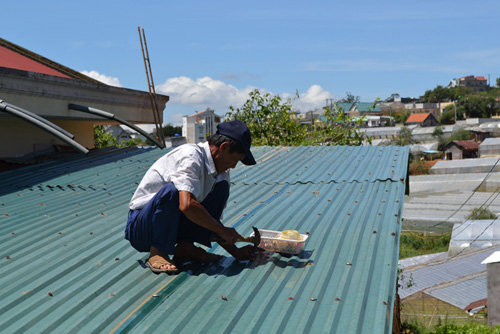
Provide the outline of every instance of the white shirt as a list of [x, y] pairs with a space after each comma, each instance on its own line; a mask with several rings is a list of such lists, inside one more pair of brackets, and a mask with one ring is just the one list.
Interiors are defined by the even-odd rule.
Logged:
[[170, 182], [172, 182], [178, 191], [187, 191], [194, 195], [198, 202], [202, 202], [212, 189], [216, 182], [227, 180], [229, 183], [229, 171], [218, 174], [211, 154], [208, 142], [196, 144], [185, 144], [178, 147], [157, 160], [147, 171], [135, 192], [129, 204], [129, 208], [134, 210], [143, 208], [163, 186]]

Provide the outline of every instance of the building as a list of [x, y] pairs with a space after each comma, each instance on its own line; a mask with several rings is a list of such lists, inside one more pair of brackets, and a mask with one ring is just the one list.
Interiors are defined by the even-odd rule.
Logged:
[[479, 156], [483, 158], [484, 157], [496, 157], [500, 156], [500, 138], [487, 138], [482, 142], [480, 143], [479, 148]]
[[486, 77], [482, 76], [476, 76], [470, 75], [468, 76], [463, 77], [456, 79], [452, 79], [448, 85], [449, 88], [454, 87], [460, 86], [461, 87], [466, 87], [471, 89], [475, 92], [482, 92], [487, 90], [488, 89], [488, 85]]
[[208, 136], [214, 134], [217, 130], [217, 126], [221, 121], [222, 117], [215, 114], [213, 110], [206, 110], [190, 116], [183, 116], [182, 136], [186, 138], [187, 143], [195, 143], [204, 142]]
[[434, 115], [430, 113], [413, 113], [415, 114], [411, 114], [404, 124], [405, 126], [412, 125], [418, 125], [422, 127], [427, 127], [434, 126], [438, 124], [436, 117], [434, 117]]
[[479, 147], [478, 143], [472, 140], [463, 140], [461, 141], [453, 141], [444, 147], [445, 156], [446, 160], [466, 159], [471, 158], [478, 158], [478, 151]]
[[413, 114], [420, 114], [420, 113], [424, 114], [429, 113], [433, 115], [435, 119], [438, 119], [441, 115], [441, 108], [440, 103], [419, 103], [411, 102], [413, 103], [409, 103], [405, 104], [405, 111], [409, 111]]
[[[51, 148], [63, 149], [68, 147], [84, 153], [94, 148], [94, 125], [112, 125], [125, 124], [137, 131], [145, 132], [134, 124], [156, 124], [155, 115], [152, 110], [150, 96], [148, 92], [110, 86], [100, 82], [10, 42], [0, 38], [0, 157], [14, 157], [44, 151]], [[160, 112], [164, 109], [168, 96], [156, 94]], [[157, 120], [161, 124], [162, 112]]]
[[[404, 276], [412, 279], [412, 285], [399, 289], [402, 306], [402, 319], [407, 320], [421, 316], [426, 312], [430, 315], [425, 318], [429, 323], [436, 324], [447, 316], [461, 323], [466, 323], [472, 320], [470, 313], [465, 313], [470, 309], [470, 305], [487, 297], [487, 277], [486, 273], [487, 265], [483, 262], [485, 258], [499, 250], [499, 244], [474, 251], [460, 254], [453, 257], [444, 257], [439, 256], [434, 259], [414, 265], [403, 266], [403, 263], [410, 259], [401, 260], [399, 264]], [[474, 321], [486, 324], [485, 314], [474, 319]]]
[[[380, 108], [376, 104], [374, 107], [373, 103], [363, 102], [356, 102], [351, 105], [349, 109], [344, 109], [344, 112], [348, 112], [347, 113], [349, 117], [362, 116], [382, 116], [382, 112]], [[348, 105], [347, 103], [346, 108]], [[345, 104], [340, 104], [343, 105]]]

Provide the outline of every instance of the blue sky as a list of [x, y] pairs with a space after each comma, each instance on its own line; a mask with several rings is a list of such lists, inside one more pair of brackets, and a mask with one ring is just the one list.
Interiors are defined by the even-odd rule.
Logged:
[[2, 32], [1, 37], [64, 65], [113, 85], [147, 91], [147, 83], [137, 27], [145, 29], [156, 91], [172, 98], [164, 110], [164, 121], [179, 125], [182, 116], [210, 107], [223, 116], [229, 105], [240, 107], [254, 88], [292, 98], [297, 90], [301, 98], [292, 104], [301, 112], [323, 107], [329, 98], [340, 99], [350, 92], [365, 102], [371, 102], [378, 98], [385, 99], [395, 92], [404, 97], [417, 97], [439, 85], [446, 86], [451, 79], [468, 75], [489, 76], [492, 83], [500, 76], [500, 25], [498, 19], [500, 0], [466, 1], [462, 0], [378, 1], [334, 1], [256, 0], [247, 2], [237, 1], [139, 1], [121, 0], [52, 1], [5, 1], [2, 5]]

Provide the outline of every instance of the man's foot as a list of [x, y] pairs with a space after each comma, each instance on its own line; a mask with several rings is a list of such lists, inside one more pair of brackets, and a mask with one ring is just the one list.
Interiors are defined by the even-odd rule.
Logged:
[[223, 257], [220, 255], [214, 254], [206, 252], [205, 250], [199, 247], [194, 246], [194, 244], [189, 242], [179, 242], [175, 249], [174, 258], [173, 258], [175, 262], [179, 263], [191, 261], [198, 262], [208, 262], [212, 263], [217, 262]]
[[169, 274], [174, 273], [178, 273], [178, 269], [167, 254], [162, 253], [160, 250], [152, 246], [150, 249], [150, 256], [146, 263], [147, 266], [155, 273], [165, 273]]

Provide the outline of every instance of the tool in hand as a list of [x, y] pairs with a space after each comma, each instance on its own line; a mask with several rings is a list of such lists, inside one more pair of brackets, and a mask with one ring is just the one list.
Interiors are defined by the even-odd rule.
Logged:
[[[259, 243], [260, 245], [261, 240], [261, 236], [259, 231], [256, 227], [252, 227], [254, 232], [254, 236], [238, 238], [235, 242], [244, 242], [253, 243], [254, 245], [254, 249], [257, 250]], [[211, 239], [212, 241], [219, 242], [223, 242], [226, 241], [219, 236], [214, 234]]]

